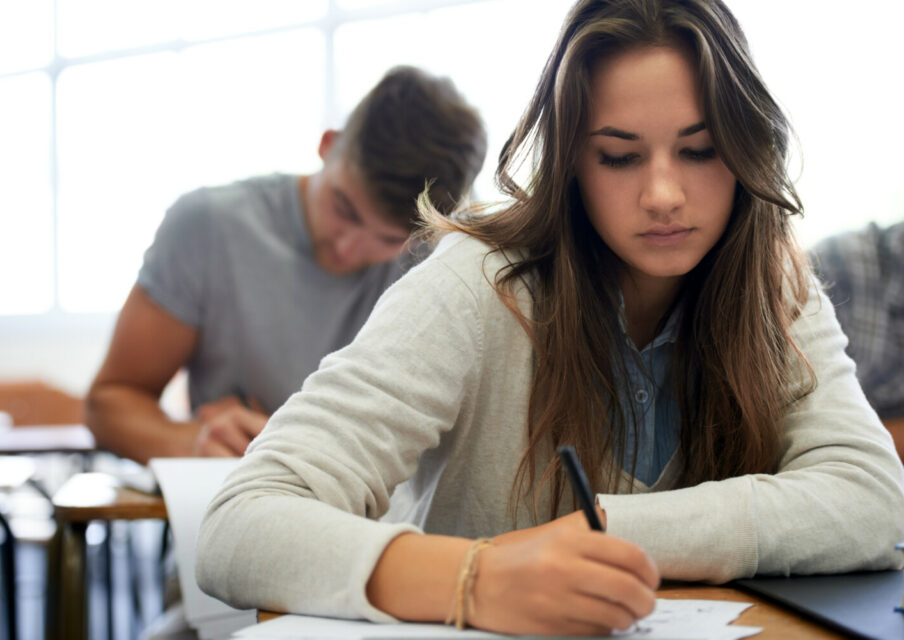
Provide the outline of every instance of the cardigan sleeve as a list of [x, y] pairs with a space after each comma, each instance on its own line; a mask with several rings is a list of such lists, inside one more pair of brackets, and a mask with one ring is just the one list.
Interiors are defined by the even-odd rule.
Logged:
[[392, 618], [371, 606], [364, 595], [368, 578], [387, 544], [400, 533], [417, 530], [414, 526], [376, 521], [387, 510], [394, 487], [414, 473], [421, 452], [437, 446], [455, 422], [477, 382], [482, 353], [482, 326], [477, 296], [455, 271], [440, 260], [428, 260], [389, 288], [352, 344], [324, 358], [320, 367], [273, 416], [210, 505], [198, 538], [196, 577], [202, 590], [234, 606], [386, 621]]
[[665, 578], [720, 582], [756, 574], [806, 574], [901, 568], [901, 555], [893, 546], [904, 539], [904, 473], [890, 437], [867, 402], [855, 376], [854, 364], [844, 351], [847, 341], [837, 322], [830, 301], [814, 287], [800, 318], [791, 327], [816, 376], [816, 389], [790, 406], [784, 422], [783, 448], [777, 474], [748, 475], [677, 490], [635, 495], [599, 495], [598, 499], [607, 512], [610, 533], [637, 542], [653, 556]]

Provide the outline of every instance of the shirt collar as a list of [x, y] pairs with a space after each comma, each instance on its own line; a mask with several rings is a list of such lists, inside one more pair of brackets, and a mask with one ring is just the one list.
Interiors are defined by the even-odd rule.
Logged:
[[[673, 309], [661, 332], [656, 335], [650, 344], [644, 347], [643, 351], [656, 349], [664, 344], [675, 343], [677, 340], [680, 323], [681, 318], [683, 314], [683, 304], [678, 304]], [[618, 316], [619, 326], [628, 344], [636, 347], [631, 340], [627, 333], [626, 322], [625, 304], [622, 292], [619, 289], [618, 296], [619, 303]]]

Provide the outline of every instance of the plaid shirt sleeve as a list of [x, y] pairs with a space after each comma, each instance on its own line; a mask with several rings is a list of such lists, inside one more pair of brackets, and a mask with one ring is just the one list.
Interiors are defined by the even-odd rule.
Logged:
[[842, 328], [849, 338], [848, 353], [857, 364], [857, 375], [868, 399], [882, 418], [904, 417], [904, 222], [883, 230], [873, 223], [860, 231], [846, 233], [829, 238], [815, 247], [811, 257], [816, 271], [825, 285]]

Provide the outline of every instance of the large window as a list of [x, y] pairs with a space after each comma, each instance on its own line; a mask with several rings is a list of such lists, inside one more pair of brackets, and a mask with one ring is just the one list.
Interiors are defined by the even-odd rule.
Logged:
[[[450, 76], [483, 113], [490, 132], [490, 153], [476, 189], [479, 197], [496, 198], [490, 177], [498, 150], [525, 104], [571, 0], [7, 0], [0, 9], [0, 323], [39, 317], [66, 320], [78, 315], [115, 312], [133, 282], [142, 257], [168, 204], [182, 191], [270, 171], [304, 172], [318, 169], [317, 144], [322, 129], [341, 126], [344, 115], [390, 65], [409, 62]], [[904, 217], [902, 94], [899, 64], [904, 57], [897, 30], [904, 21], [904, 2], [862, 0], [853, 14], [850, 4], [834, 0], [729, 0], [747, 31], [763, 74], [792, 116], [804, 149], [799, 185], [809, 213], [799, 230], [804, 245], [839, 229]]]
[[[13, 0], [0, 5], [0, 176], [0, 316], [66, 316], [117, 310], [135, 278], [143, 253], [169, 203], [184, 190], [271, 171], [304, 172], [318, 169], [317, 144], [323, 128], [341, 126], [343, 117], [388, 67], [400, 63], [415, 64], [453, 77], [471, 101], [480, 106], [491, 132], [492, 157], [526, 101], [569, 2], [558, 1], [386, 0]], [[491, 192], [491, 159], [477, 189]]]

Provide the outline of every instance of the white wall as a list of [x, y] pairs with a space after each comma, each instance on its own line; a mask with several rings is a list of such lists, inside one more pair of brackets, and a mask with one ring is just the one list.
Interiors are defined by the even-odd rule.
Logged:
[[91, 316], [21, 316], [10, 318], [0, 318], [0, 379], [12, 379], [33, 378], [42, 379], [76, 395], [83, 395], [101, 362], [109, 342], [115, 317], [110, 314]]
[[[83, 396], [100, 366], [109, 344], [116, 318], [114, 314], [98, 315], [19, 318], [12, 319], [0, 317], [0, 380], [42, 380], [76, 396]], [[176, 419], [188, 417], [187, 376], [180, 372], [165, 389], [161, 402], [163, 409]]]

